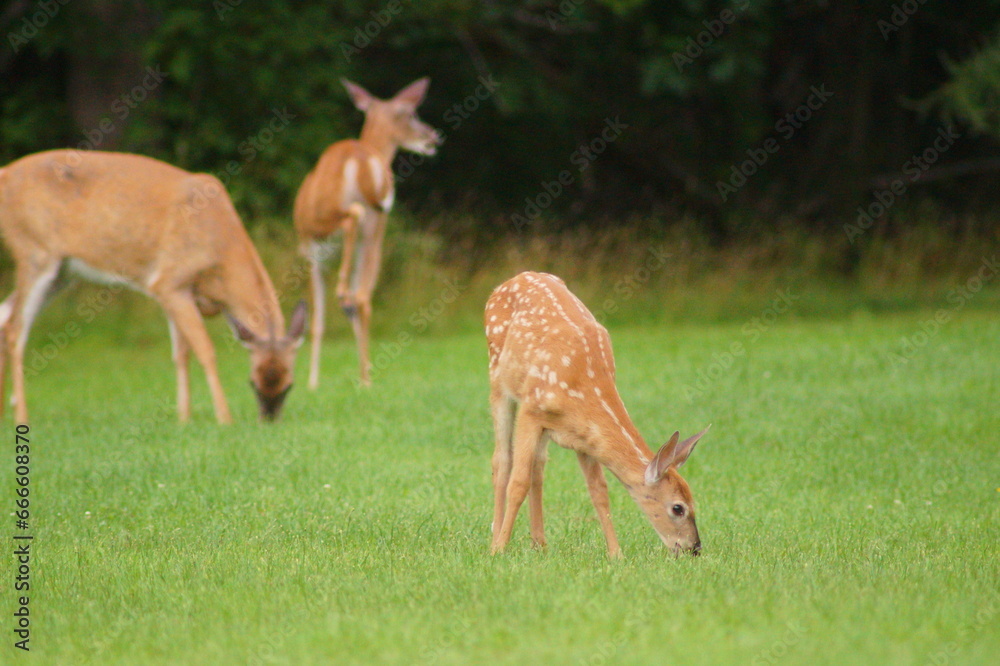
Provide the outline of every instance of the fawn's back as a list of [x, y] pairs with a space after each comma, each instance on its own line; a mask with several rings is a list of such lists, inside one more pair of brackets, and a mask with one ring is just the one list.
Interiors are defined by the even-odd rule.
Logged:
[[[607, 424], [629, 437], [627, 425], [620, 416], [625, 411], [614, 384], [615, 367], [609, 333], [558, 277], [549, 274], [526, 272], [501, 285], [490, 297], [484, 314], [490, 360], [490, 378], [492, 390], [518, 401], [522, 407], [547, 416], [547, 427], [554, 429], [571, 428], [577, 430], [586, 422], [592, 428]], [[557, 438], [557, 442], [565, 446], [570, 444]]]

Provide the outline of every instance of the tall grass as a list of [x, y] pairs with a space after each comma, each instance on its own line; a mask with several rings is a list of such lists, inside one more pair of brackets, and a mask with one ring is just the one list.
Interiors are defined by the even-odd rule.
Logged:
[[[798, 317], [839, 317], [861, 312], [906, 311], [932, 308], [946, 302], [949, 292], [973, 277], [987, 259], [1000, 256], [1000, 235], [978, 232], [960, 232], [926, 223], [904, 232], [871, 229], [852, 246], [843, 233], [816, 234], [790, 225], [778, 232], [746, 234], [739, 242], [713, 243], [692, 220], [650, 233], [650, 224], [631, 224], [621, 227], [550, 234], [538, 233], [500, 237], [488, 245], [474, 246], [448, 242], [443, 235], [411, 230], [408, 219], [392, 220], [385, 244], [383, 270], [375, 305], [375, 332], [389, 333], [403, 329], [448, 290], [448, 285], [458, 285], [459, 296], [444, 305], [426, 328], [431, 332], [478, 329], [484, 300], [496, 285], [523, 270], [547, 271], [561, 276], [609, 324], [692, 321], [711, 322], [740, 320], [766, 307], [783, 291], [795, 296]], [[280, 288], [284, 276], [304, 274], [304, 262], [295, 254], [293, 232], [272, 225], [260, 228], [254, 237]], [[992, 308], [998, 303], [998, 280], [991, 280], [969, 305], [974, 308]], [[346, 330], [344, 319], [333, 307], [328, 317], [333, 331]], [[304, 279], [300, 289], [288, 294], [289, 301], [306, 292]], [[337, 257], [331, 264], [329, 279], [332, 285]]]
[[[392, 217], [385, 243], [382, 273], [375, 299], [374, 331], [376, 336], [471, 331], [479, 328], [483, 302], [496, 285], [525, 269], [559, 274], [608, 325], [678, 322], [722, 322], [746, 319], [783, 296], [795, 298], [795, 317], [841, 317], [867, 313], [926, 310], [947, 304], [950, 293], [966, 284], [994, 257], [1000, 258], [1000, 233], [972, 223], [958, 229], [944, 221], [868, 229], [853, 245], [839, 229], [820, 234], [789, 223], [772, 232], [749, 227], [737, 241], [714, 243], [694, 220], [682, 220], [668, 227], [640, 220], [616, 227], [547, 234], [537, 229], [531, 234], [497, 236], [492, 242], [450, 241], [445, 234], [414, 230], [415, 222], [404, 214]], [[297, 250], [297, 239], [285, 221], [265, 220], [255, 225], [251, 235], [270, 272], [287, 311], [298, 298], [308, 298], [308, 266]], [[147, 300], [124, 291], [107, 307], [122, 317], [156, 310]], [[990, 278], [967, 304], [970, 309], [991, 309], [1000, 304], [1000, 279]], [[54, 317], [64, 316], [102, 287], [85, 287], [73, 297], [56, 300]], [[328, 310], [328, 329], [333, 337], [350, 335], [346, 320], [331, 301]], [[0, 261], [0, 283], [10, 289], [12, 268], [7, 256]], [[331, 287], [335, 283], [339, 252], [330, 261], [326, 276]]]

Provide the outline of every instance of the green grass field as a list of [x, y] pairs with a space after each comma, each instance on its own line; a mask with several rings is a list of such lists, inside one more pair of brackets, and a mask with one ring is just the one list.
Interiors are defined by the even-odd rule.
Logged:
[[[488, 413], [485, 342], [479, 334], [420, 339], [386, 357], [370, 391], [356, 390], [353, 344], [342, 337], [327, 342], [324, 383], [316, 394], [304, 389], [305, 353], [299, 357], [299, 382], [279, 423], [269, 427], [256, 423], [245, 352], [222, 345], [225, 328], [215, 323], [223, 377], [237, 425], [216, 426], [200, 370], [193, 372], [195, 420], [186, 428], [175, 423], [173, 373], [165, 331], [122, 344], [122, 333], [87, 329], [30, 381], [33, 545], [31, 657], [13, 649], [13, 558], [4, 558], [1, 662], [51, 664], [611, 663], [988, 664], [1000, 654], [1000, 321], [995, 315], [964, 311], [926, 336], [930, 313], [801, 322], [787, 315], [762, 331], [737, 323], [613, 329], [620, 390], [636, 424], [655, 448], [676, 428], [684, 434], [714, 424], [683, 472], [697, 497], [702, 557], [672, 559], [617, 481], [612, 481], [612, 510], [626, 560], [611, 563], [573, 454], [552, 445], [546, 489], [548, 551], [531, 548], [524, 509], [508, 552], [489, 557], [492, 431]], [[0, 482], [7, 553], [13, 536], [13, 425], [8, 417]], [[61, 322], [49, 316], [33, 337], [36, 349]], [[742, 343], [743, 354], [725, 358], [734, 343]], [[161, 319], [136, 325], [159, 331]]]

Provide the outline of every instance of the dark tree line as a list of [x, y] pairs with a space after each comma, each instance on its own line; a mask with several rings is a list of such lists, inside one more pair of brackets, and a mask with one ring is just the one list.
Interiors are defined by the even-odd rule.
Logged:
[[[11, 0], [0, 11], [0, 157], [5, 162], [37, 150], [67, 146], [141, 152], [192, 169], [222, 174], [249, 223], [260, 217], [288, 218], [295, 190], [326, 144], [357, 132], [361, 122], [338, 81], [345, 76], [384, 96], [424, 74], [433, 79], [421, 116], [448, 137], [434, 159], [399, 157], [400, 199], [420, 223], [484, 237], [541, 227], [604, 226], [642, 218], [664, 224], [691, 215], [722, 239], [748, 226], [789, 224], [838, 229], [903, 182], [897, 210], [927, 205], [938, 215], [989, 220], [997, 199], [1000, 69], [1000, 3], [965, 0], [761, 1], [548, 0], [536, 2], [452, 0], [345, 2], [274, 0]], [[927, 160], [941, 131], [959, 134], [934, 160]]]

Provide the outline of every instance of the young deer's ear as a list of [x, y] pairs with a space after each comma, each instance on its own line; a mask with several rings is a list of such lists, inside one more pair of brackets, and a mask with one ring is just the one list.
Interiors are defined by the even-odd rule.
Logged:
[[686, 439], [677, 446], [674, 453], [673, 466], [680, 468], [687, 460], [700, 438], [712, 427], [709, 425], [702, 431]]
[[249, 348], [258, 342], [257, 336], [230, 313], [226, 311], [226, 317], [236, 339], [242, 343], [245, 347]]
[[424, 77], [415, 81], [404, 88], [395, 95], [393, 99], [397, 101], [411, 105], [415, 108], [419, 106], [424, 101], [429, 85], [430, 81], [429, 77]]
[[300, 300], [296, 306], [292, 314], [288, 331], [285, 339], [291, 341], [296, 348], [302, 344], [304, 337], [307, 320], [307, 308], [305, 300]]
[[652, 485], [659, 481], [659, 480], [669, 467], [674, 458], [676, 446], [679, 438], [679, 432], [675, 431], [671, 437], [659, 450], [650, 462], [645, 471], [645, 481], [647, 485]]
[[363, 112], [367, 112], [373, 102], [377, 99], [366, 90], [360, 86], [344, 78], [340, 78], [341, 82], [347, 91], [357, 109]]

